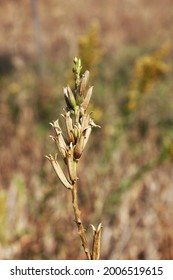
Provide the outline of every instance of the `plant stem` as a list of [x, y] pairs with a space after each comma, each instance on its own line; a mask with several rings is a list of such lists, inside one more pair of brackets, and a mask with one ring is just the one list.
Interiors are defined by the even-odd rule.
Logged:
[[78, 199], [77, 187], [77, 183], [75, 182], [71, 190], [72, 194], [72, 201], [74, 212], [75, 217], [75, 221], [77, 225], [78, 229], [78, 233], [81, 239], [82, 245], [83, 247], [88, 260], [91, 260], [91, 255], [89, 249], [84, 227], [81, 218], [81, 212], [79, 208]]

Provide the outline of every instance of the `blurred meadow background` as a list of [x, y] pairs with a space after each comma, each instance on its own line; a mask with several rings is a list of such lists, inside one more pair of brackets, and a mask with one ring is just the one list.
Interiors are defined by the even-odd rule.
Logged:
[[89, 241], [92, 234], [90, 223], [97, 225], [101, 220], [103, 224], [101, 259], [173, 259], [173, 81], [173, 41], [173, 0], [97, 0], [93, 1], [69, 0], [1, 0], [0, 11], [0, 185], [0, 259], [86, 259], [78, 237], [72, 209], [70, 193], [62, 186], [44, 155], [51, 153], [56, 153], [56, 149], [49, 137], [52, 133], [49, 122], [61, 117], [65, 103], [62, 88], [72, 81], [72, 61], [74, 56], [80, 56], [83, 66], [83, 71], [87, 69], [91, 72], [90, 84], [95, 86], [90, 107], [95, 122], [102, 127], [93, 131], [89, 143], [80, 161], [78, 174], [79, 180], [79, 196], [83, 219]]

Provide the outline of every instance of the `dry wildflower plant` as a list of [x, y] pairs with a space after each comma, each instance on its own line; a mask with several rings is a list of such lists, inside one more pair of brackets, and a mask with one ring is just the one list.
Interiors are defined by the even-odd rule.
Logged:
[[67, 106], [62, 115], [66, 128], [66, 132], [64, 133], [61, 128], [58, 120], [52, 122], [51, 125], [55, 131], [55, 136], [51, 136], [52, 140], [56, 143], [60, 154], [64, 160], [67, 171], [67, 176], [65, 175], [58, 162], [57, 157], [57, 153], [54, 158], [52, 155], [46, 156], [51, 163], [60, 181], [67, 190], [71, 191], [74, 214], [79, 236], [85, 253], [88, 260], [98, 260], [100, 257], [100, 245], [102, 225], [100, 223], [96, 229], [93, 225], [91, 225], [93, 232], [93, 238], [92, 249], [90, 250], [88, 243], [84, 226], [81, 217], [81, 212], [79, 208], [78, 197], [78, 187], [77, 166], [91, 134], [92, 128], [100, 126], [95, 124], [91, 117], [91, 113], [88, 113], [87, 110], [93, 90], [93, 87], [87, 87], [89, 76], [89, 71], [85, 71], [85, 73], [81, 74], [82, 65], [81, 64], [81, 60], [75, 57], [73, 62], [74, 62], [73, 70], [75, 83], [73, 91], [69, 86], [64, 88], [64, 93], [65, 101]]

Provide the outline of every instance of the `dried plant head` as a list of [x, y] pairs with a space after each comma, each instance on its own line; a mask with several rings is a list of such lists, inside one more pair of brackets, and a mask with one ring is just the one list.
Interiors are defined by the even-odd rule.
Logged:
[[90, 74], [88, 70], [82, 73], [82, 66], [80, 58], [75, 57], [73, 62], [74, 85], [72, 89], [69, 85], [63, 88], [64, 97], [66, 106], [62, 115], [65, 125], [65, 132], [61, 129], [58, 119], [50, 123], [55, 133], [51, 138], [56, 145], [59, 153], [63, 159], [67, 170], [66, 175], [58, 162], [58, 153], [54, 156], [50, 155], [46, 156], [51, 163], [53, 168], [64, 187], [71, 191], [72, 195], [72, 203], [74, 211], [75, 219], [78, 228], [78, 232], [81, 239], [84, 250], [88, 259], [99, 259], [100, 255], [101, 223], [96, 229], [93, 225], [92, 227], [93, 231], [93, 244], [91, 254], [88, 245], [84, 227], [81, 220], [79, 207], [78, 205], [77, 182], [77, 165], [89, 140], [92, 129], [99, 126], [95, 124], [91, 116], [87, 111], [93, 91], [93, 86], [88, 85]]

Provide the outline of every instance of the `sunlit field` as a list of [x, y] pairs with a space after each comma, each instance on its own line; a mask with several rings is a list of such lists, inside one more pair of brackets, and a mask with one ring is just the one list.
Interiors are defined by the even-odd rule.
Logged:
[[173, 2], [169, 0], [121, 0], [104, 0], [87, 1], [71, 0], [65, 1], [58, 0], [3, 1], [0, 6], [0, 176], [0, 259], [50, 259], [85, 259], [75, 225], [70, 193], [63, 188], [45, 155], [57, 153], [56, 148], [49, 136], [54, 133], [49, 123], [58, 119], [62, 122], [64, 100], [63, 87], [72, 84], [73, 78], [72, 68], [74, 56], [80, 57], [83, 65], [82, 71], [90, 70], [90, 86], [94, 86], [93, 93], [89, 109], [94, 120], [101, 128], [93, 130], [81, 159], [78, 170], [79, 200], [82, 218], [91, 247], [92, 245], [92, 235], [91, 224], [102, 222], [103, 228], [101, 242], [101, 259], [149, 259], [173, 259], [173, 84], [172, 80], [173, 74]]

